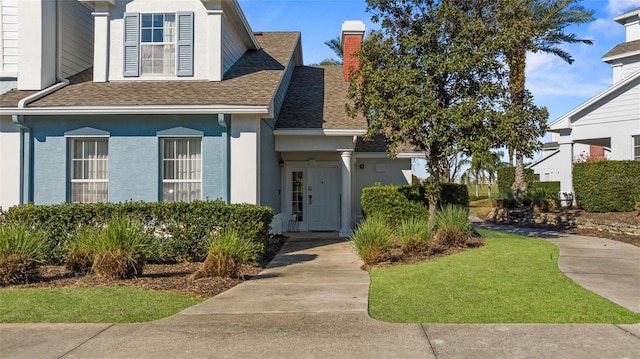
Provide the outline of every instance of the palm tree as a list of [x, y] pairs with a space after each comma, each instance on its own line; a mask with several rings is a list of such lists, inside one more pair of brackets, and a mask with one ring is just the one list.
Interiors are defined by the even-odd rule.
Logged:
[[495, 152], [490, 152], [487, 156], [485, 165], [485, 169], [487, 173], [488, 187], [488, 197], [492, 198], [492, 185], [497, 177], [497, 172], [498, 168], [507, 164], [500, 159], [504, 156], [504, 151], [497, 151]]
[[[525, 77], [526, 55], [527, 51], [536, 52], [540, 51], [555, 55], [570, 64], [574, 61], [571, 55], [560, 46], [564, 43], [575, 43], [592, 44], [591, 39], [581, 39], [573, 33], [565, 33], [564, 30], [570, 25], [586, 23], [593, 20], [594, 10], [587, 10], [582, 6], [578, 4], [581, 0], [501, 0], [501, 13], [496, 17], [505, 40], [504, 54], [509, 70], [508, 82], [511, 102], [510, 103], [511, 113], [523, 113], [522, 108], [526, 106], [527, 94], [525, 87]], [[516, 159], [516, 166], [514, 192], [521, 195], [526, 191], [527, 185], [524, 179], [524, 156], [528, 154], [528, 146], [518, 143], [518, 137], [517, 133], [507, 147], [515, 149]], [[517, 130], [519, 119], [512, 119], [515, 123], [513, 130]]]
[[324, 42], [325, 46], [326, 45], [331, 49], [333, 50], [335, 54], [339, 57], [340, 61], [339, 61], [341, 65], [343, 58], [343, 48], [340, 36], [338, 36], [335, 38]]

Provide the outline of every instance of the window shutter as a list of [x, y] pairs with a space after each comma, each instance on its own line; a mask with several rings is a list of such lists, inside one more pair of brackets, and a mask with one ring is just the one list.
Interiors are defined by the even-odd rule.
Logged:
[[139, 77], [139, 48], [140, 30], [139, 13], [124, 13], [124, 39], [123, 56], [124, 60], [123, 65], [123, 77]]
[[194, 17], [194, 12], [177, 12], [177, 41], [176, 45], [177, 47], [176, 76], [193, 76], [193, 41], [194, 33], [193, 29]]

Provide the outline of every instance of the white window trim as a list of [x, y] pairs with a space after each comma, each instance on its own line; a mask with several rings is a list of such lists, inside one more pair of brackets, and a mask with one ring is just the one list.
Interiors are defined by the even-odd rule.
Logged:
[[[204, 154], [202, 136], [184, 135], [163, 135], [159, 136], [160, 142], [160, 149], [161, 173], [160, 177], [161, 181], [161, 201], [165, 203], [164, 192], [163, 188], [165, 183], [200, 183], [200, 191], [199, 198], [190, 200], [191, 201], [203, 199], [203, 180], [204, 174], [203, 170], [204, 158]], [[200, 178], [196, 180], [190, 179], [187, 180], [183, 179], [164, 179], [164, 173], [165, 163], [164, 152], [165, 140], [183, 140], [186, 139], [200, 140]]]
[[[139, 47], [140, 45], [139, 57], [140, 77], [169, 78], [176, 78], [178, 56], [177, 51], [177, 36], [178, 26], [177, 13], [173, 12], [159, 12], [157, 13], [140, 13], [139, 24]], [[174, 49], [173, 59], [174, 63], [173, 68], [173, 72], [169, 73], [143, 73], [143, 48], [146, 46], [154, 46], [156, 45], [173, 45]], [[174, 15], [173, 28], [174, 33], [172, 42], [143, 42], [142, 36], [143, 36], [142, 18], [146, 15], [164, 15], [162, 16], [170, 15]], [[151, 29], [153, 37], [153, 23]], [[164, 25], [163, 30], [164, 32]]]
[[[108, 202], [109, 196], [109, 185], [108, 187], [109, 179], [109, 157], [108, 152], [109, 146], [108, 135], [85, 136], [75, 135], [65, 135], [65, 138], [69, 139], [69, 181], [69, 202], [74, 203], [101, 203], [99, 202], [78, 202], [73, 200], [73, 184], [78, 183], [78, 184], [85, 183], [107, 183], [107, 197], [105, 202]], [[107, 138], [106, 145], [107, 143], [107, 156], [105, 160], [93, 159], [92, 162], [101, 161], [105, 161], [107, 165], [106, 170], [106, 179], [88, 179], [84, 178], [80, 179], [74, 179], [73, 176], [74, 161], [85, 161], [84, 157], [79, 159], [74, 158], [74, 148], [76, 141], [93, 140], [102, 140]]]

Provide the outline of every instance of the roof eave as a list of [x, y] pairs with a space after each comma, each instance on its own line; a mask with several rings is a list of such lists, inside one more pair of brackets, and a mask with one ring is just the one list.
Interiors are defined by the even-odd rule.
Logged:
[[613, 18], [613, 20], [619, 23], [624, 25], [626, 22], [625, 20], [634, 16], [640, 16], [640, 8], [638, 8], [625, 13], [624, 13]]
[[363, 135], [367, 132], [366, 130], [348, 129], [278, 129], [273, 132], [275, 136], [359, 136]]
[[595, 96], [580, 105], [550, 124], [549, 127], [549, 131], [556, 132], [571, 128], [571, 118], [578, 113], [592, 105], [631, 82], [640, 77], [640, 70], [635, 72], [624, 79], [611, 86]]
[[272, 116], [273, 111], [271, 106], [263, 105], [208, 105], [204, 106], [200, 105], [153, 105], [141, 106], [137, 105], [135, 106], [66, 106], [44, 107], [30, 107], [26, 108], [10, 107], [0, 108], [0, 115], [74, 115], [125, 114], [219, 114], [266, 114]]
[[606, 56], [601, 59], [604, 62], [610, 63], [609, 62], [628, 57], [633, 56], [640, 55], [640, 50], [635, 50], [637, 51], [633, 51], [615, 55], [610, 56]]

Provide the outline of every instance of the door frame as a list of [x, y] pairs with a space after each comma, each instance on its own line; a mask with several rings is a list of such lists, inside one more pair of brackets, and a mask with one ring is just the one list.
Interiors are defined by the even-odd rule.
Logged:
[[[285, 203], [281, 204], [285, 214], [285, 227], [288, 232], [289, 228], [289, 222], [292, 212], [292, 202], [293, 198], [292, 191], [292, 171], [303, 172], [304, 185], [303, 186], [303, 221], [297, 222], [295, 229], [301, 231], [308, 231], [308, 214], [307, 205], [309, 178], [309, 168], [333, 168], [339, 172], [340, 161], [318, 161], [310, 160], [308, 161], [286, 161], [284, 165], [283, 186], [285, 192], [283, 198]], [[337, 173], [338, 183], [338, 188], [341, 197], [341, 177]], [[336, 229], [331, 229], [336, 231], [340, 229], [340, 214], [339, 212]], [[340, 199], [337, 206], [339, 211], [341, 210], [340, 205]]]

